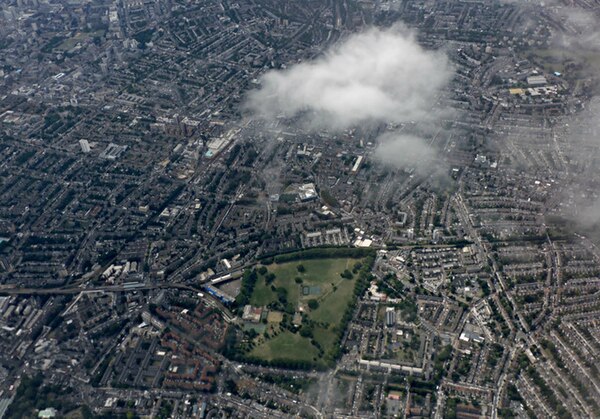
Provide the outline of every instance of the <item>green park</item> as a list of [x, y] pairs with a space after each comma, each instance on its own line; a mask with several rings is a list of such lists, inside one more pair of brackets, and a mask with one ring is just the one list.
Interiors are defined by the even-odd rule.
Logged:
[[264, 260], [244, 275], [241, 292], [237, 302], [240, 309], [248, 305], [264, 309], [260, 322], [244, 324], [244, 338], [237, 351], [247, 360], [269, 365], [296, 367], [310, 367], [325, 368], [341, 355], [340, 345], [344, 330], [352, 315], [357, 296], [364, 292], [369, 283], [373, 252], [361, 249], [340, 248], [336, 249], [317, 249], [278, 256]]

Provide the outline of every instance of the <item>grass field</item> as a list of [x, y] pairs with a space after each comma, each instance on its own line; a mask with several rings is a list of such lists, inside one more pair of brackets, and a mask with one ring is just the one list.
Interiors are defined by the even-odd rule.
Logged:
[[[250, 303], [255, 306], [264, 306], [277, 299], [277, 293], [271, 289], [271, 285], [275, 287], [286, 287], [288, 300], [294, 302], [298, 302], [302, 305], [311, 298], [326, 299], [332, 292], [343, 294], [343, 290], [349, 289], [351, 296], [353, 282], [340, 277], [341, 273], [346, 269], [352, 270], [357, 259], [320, 259], [298, 262], [290, 262], [282, 264], [272, 264], [267, 266], [268, 271], [276, 275], [276, 279], [270, 284], [266, 284], [265, 275], [260, 275], [251, 298]], [[313, 286], [322, 289], [319, 295], [302, 296], [302, 286]], [[318, 315], [323, 321], [327, 321], [327, 311]], [[305, 266], [305, 272], [297, 272], [298, 265]], [[302, 278], [302, 284], [298, 284], [294, 281], [296, 277]], [[333, 291], [333, 285], [338, 286], [337, 290]], [[322, 311], [320, 306], [318, 312]]]
[[[269, 361], [286, 360], [306, 362], [325, 366], [327, 355], [333, 354], [344, 314], [354, 297], [354, 290], [359, 274], [358, 269], [365, 259], [347, 258], [332, 258], [328, 259], [314, 259], [266, 265], [268, 271], [259, 274], [250, 299], [250, 304], [254, 306], [265, 306], [272, 310], [284, 312], [282, 322], [270, 322], [267, 327], [267, 337], [263, 333], [255, 339], [255, 347], [247, 354], [254, 358]], [[304, 314], [302, 324], [299, 328], [291, 324], [291, 319], [296, 311]], [[346, 271], [353, 272], [352, 278], [344, 278], [340, 275]], [[317, 300], [318, 306], [312, 301], [309, 308], [309, 300]]]
[[314, 358], [318, 355], [318, 349], [310, 343], [310, 340], [299, 335], [286, 330], [274, 337], [266, 340], [263, 344], [257, 347], [252, 351], [251, 355], [258, 358], [270, 361], [283, 358], [293, 360], [309, 362], [314, 362]]

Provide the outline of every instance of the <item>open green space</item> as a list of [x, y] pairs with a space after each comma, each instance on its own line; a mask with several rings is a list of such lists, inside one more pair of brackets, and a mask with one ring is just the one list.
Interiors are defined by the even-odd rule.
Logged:
[[102, 30], [98, 30], [93, 32], [78, 32], [74, 35], [69, 38], [57, 37], [52, 38], [45, 47], [48, 53], [55, 49], [58, 51], [67, 51], [75, 47], [78, 43], [83, 42], [91, 38], [99, 38], [103, 36], [106, 31]]
[[[373, 255], [362, 251], [352, 252], [345, 248], [338, 253], [329, 251], [321, 258], [309, 251], [295, 255], [270, 259], [245, 275], [241, 296], [237, 299], [240, 310], [246, 304], [282, 313], [282, 321], [272, 322], [263, 319], [263, 324], [256, 325], [257, 331], [249, 336], [250, 343], [246, 343], [240, 351], [247, 360], [274, 365], [297, 367], [328, 367], [340, 354], [340, 342], [343, 331], [351, 316], [357, 296], [365, 291], [370, 278], [370, 271], [373, 261]], [[244, 329], [248, 328], [250, 324], [245, 324]]]
[[[352, 293], [354, 281], [344, 279], [339, 275], [347, 269], [351, 270], [358, 260], [347, 258], [340, 259], [321, 259], [279, 264], [274, 263], [267, 266], [268, 272], [275, 275], [274, 281], [268, 285], [265, 276], [260, 274], [249, 304], [256, 306], [266, 306], [278, 299], [277, 288], [284, 287], [287, 292], [287, 301], [294, 303], [298, 302], [303, 308], [309, 299], [330, 300], [327, 305], [319, 307], [313, 315], [323, 321], [330, 321], [331, 316], [336, 317], [336, 313], [332, 313], [337, 310], [340, 318], [343, 314], [344, 301], [334, 301], [330, 296], [340, 297], [346, 300]], [[305, 287], [309, 288], [309, 294], [304, 296], [302, 291]], [[297, 269], [299, 265], [304, 266], [305, 271], [300, 273]], [[300, 278], [303, 283], [296, 283], [294, 278]], [[343, 313], [339, 313], [340, 307]], [[332, 289], [336, 286], [337, 290]]]
[[295, 333], [285, 330], [280, 333], [276, 336], [267, 340], [262, 344], [254, 348], [250, 355], [254, 357], [270, 361], [283, 358], [306, 362], [311, 363], [318, 353], [318, 350], [311, 344], [309, 340]]

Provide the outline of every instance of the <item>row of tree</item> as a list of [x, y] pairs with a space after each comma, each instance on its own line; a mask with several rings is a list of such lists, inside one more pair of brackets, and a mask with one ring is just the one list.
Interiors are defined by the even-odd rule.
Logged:
[[368, 248], [335, 247], [316, 247], [310, 249], [281, 254], [271, 257], [267, 257], [262, 260], [263, 264], [267, 265], [274, 262], [279, 264], [289, 262], [301, 260], [321, 259], [332, 258], [362, 258], [370, 256], [374, 256], [376, 250]]

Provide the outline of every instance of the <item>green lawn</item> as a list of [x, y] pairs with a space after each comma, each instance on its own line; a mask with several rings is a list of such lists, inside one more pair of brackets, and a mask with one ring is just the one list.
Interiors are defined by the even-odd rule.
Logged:
[[99, 30], [94, 32], [80, 32], [72, 37], [65, 40], [57, 47], [58, 50], [67, 51], [75, 47], [77, 43], [82, 42], [90, 38], [97, 36], [99, 37], [104, 35], [105, 31], [103, 30]]
[[[287, 297], [290, 302], [305, 305], [306, 301], [313, 298], [319, 300], [332, 300], [330, 294], [346, 299], [352, 295], [354, 280], [346, 280], [339, 276], [346, 269], [351, 270], [358, 259], [341, 258], [343, 259], [319, 259], [279, 264], [272, 264], [267, 266], [268, 271], [276, 275], [276, 279], [271, 284], [267, 285], [265, 277], [260, 274], [249, 303], [255, 306], [264, 306], [277, 299], [277, 294], [271, 288], [272, 284], [275, 288], [284, 287], [287, 291]], [[302, 286], [319, 287], [321, 292], [314, 295], [302, 296]], [[321, 306], [316, 312], [324, 312], [320, 314], [314, 313], [321, 318], [316, 321], [329, 321], [327, 314], [331, 311]], [[346, 304], [342, 301], [334, 303], [335, 309], [344, 308]], [[298, 272], [297, 268], [300, 264], [304, 266], [305, 272]], [[302, 278], [302, 284], [298, 284], [294, 281], [296, 277]], [[337, 285], [337, 291], [333, 290], [332, 284]]]
[[[268, 361], [279, 360], [305, 361], [323, 365], [328, 364], [324, 357], [334, 351], [343, 316], [354, 295], [354, 290], [359, 273], [354, 273], [351, 279], [342, 278], [341, 274], [346, 270], [351, 271], [358, 262], [364, 263], [365, 259], [351, 258], [330, 258], [328, 259], [313, 259], [266, 265], [268, 272], [258, 277], [250, 298], [250, 304], [254, 306], [280, 306], [276, 309], [284, 311], [283, 306], [287, 307], [289, 319], [293, 312], [299, 311], [305, 313], [306, 319], [301, 326], [312, 331], [312, 337], [305, 337], [277, 325], [271, 325], [279, 334], [266, 340], [261, 336], [254, 342], [258, 345], [247, 355]], [[313, 309], [309, 308], [309, 301], [313, 299], [318, 301], [318, 307]], [[267, 277], [273, 273], [276, 278], [267, 284]], [[285, 288], [285, 296], [282, 303], [280, 297]], [[298, 270], [299, 264], [304, 267], [303, 273]], [[309, 294], [305, 295], [302, 290], [308, 288]], [[296, 278], [301, 278], [301, 283], [296, 282]], [[318, 344], [310, 343], [313, 338]]]
[[309, 340], [289, 331], [282, 331], [279, 335], [269, 339], [264, 343], [256, 347], [251, 351], [250, 355], [259, 358], [269, 361], [279, 359], [286, 359], [310, 362], [314, 362], [314, 358], [317, 357], [318, 351], [310, 342]]

